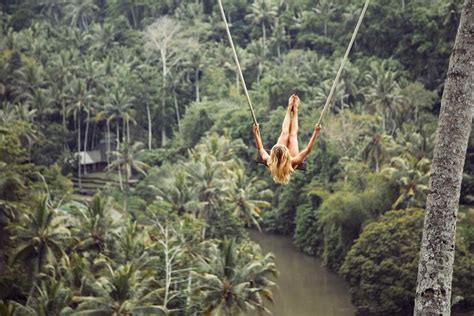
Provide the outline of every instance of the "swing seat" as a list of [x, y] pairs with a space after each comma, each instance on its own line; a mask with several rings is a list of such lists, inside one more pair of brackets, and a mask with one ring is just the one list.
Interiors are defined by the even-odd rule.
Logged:
[[[303, 161], [303, 162], [296, 167], [296, 171], [297, 170], [304, 172], [307, 171], [307, 163]], [[263, 160], [260, 155], [258, 155], [255, 161], [258, 164], [264, 165], [266, 166], [265, 162]]]

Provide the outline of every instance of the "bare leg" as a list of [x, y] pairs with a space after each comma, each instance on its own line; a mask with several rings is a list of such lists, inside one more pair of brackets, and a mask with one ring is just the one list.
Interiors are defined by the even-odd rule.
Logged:
[[293, 115], [290, 124], [290, 130], [288, 144], [288, 148], [292, 157], [294, 157], [299, 154], [299, 149], [297, 137], [299, 127], [298, 120], [298, 115], [299, 99], [300, 98], [296, 97], [297, 98], [294, 103], [293, 110]]
[[287, 146], [289, 145], [290, 125], [291, 125], [291, 114], [293, 106], [293, 96], [291, 96], [289, 100], [288, 106], [283, 122], [282, 126], [282, 130], [277, 142], [279, 144], [281, 144]]

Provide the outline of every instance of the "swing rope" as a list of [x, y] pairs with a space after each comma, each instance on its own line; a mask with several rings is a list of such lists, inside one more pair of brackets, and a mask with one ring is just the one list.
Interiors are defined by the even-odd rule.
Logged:
[[[363, 20], [369, 4], [370, 0], [366, 0], [363, 8], [344, 56], [342, 60], [329, 94], [325, 104], [318, 120], [317, 124], [320, 124], [326, 111], [332, 103], [335, 91], [349, 54], [359, 30], [361, 24]], [[219, 5], [222, 17], [226, 28], [226, 32], [232, 49], [235, 61], [245, 94], [252, 117], [255, 124], [258, 124], [245, 81], [235, 47], [232, 38], [222, 2], [222, 0], [218, 0]]]
[[222, 3], [222, 0], [218, 0], [219, 5], [222, 16], [226, 29], [226, 30], [228, 37], [233, 53], [235, 61], [238, 71], [243, 87], [248, 104], [250, 110], [252, 115], [253, 121], [256, 125], [258, 124], [254, 110], [252, 104], [247, 88], [243, 75], [242, 71], [237, 54], [232, 38], [227, 20]]
[[345, 53], [335, 79], [332, 86], [328, 97], [318, 120], [317, 124], [320, 124], [325, 113], [332, 103], [337, 84], [338, 84], [340, 76], [343, 70], [349, 54], [354, 42], [358, 32], [360, 26], [362, 22], [368, 7], [370, 0], [366, 0], [365, 4], [363, 8], [356, 26], [352, 35], [352, 37], [348, 46]]

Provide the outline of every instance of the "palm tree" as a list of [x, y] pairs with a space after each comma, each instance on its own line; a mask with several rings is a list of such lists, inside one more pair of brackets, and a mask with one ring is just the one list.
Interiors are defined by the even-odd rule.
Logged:
[[76, 234], [80, 236], [78, 242], [72, 250], [79, 251], [95, 250], [100, 253], [104, 251], [107, 234], [113, 228], [113, 224], [111, 214], [111, 208], [109, 199], [103, 196], [99, 193], [97, 193], [88, 204], [86, 208], [77, 208], [74, 213], [76, 214], [80, 221], [80, 229]]
[[193, 159], [201, 161], [209, 158], [217, 162], [229, 162], [234, 161], [234, 159], [239, 150], [241, 150], [246, 146], [239, 140], [233, 140], [229, 138], [224, 136], [220, 136], [216, 134], [211, 134], [204, 139], [201, 143], [195, 146], [194, 150], [191, 151], [191, 155]]
[[281, 64], [282, 61], [281, 52], [281, 47], [283, 44], [288, 42], [289, 37], [286, 31], [285, 26], [281, 18], [277, 18], [275, 23], [274, 30], [272, 36], [272, 42], [276, 45], [277, 49], [277, 56], [278, 60]]
[[[184, 166], [188, 176], [188, 180], [194, 187], [196, 191], [197, 199], [203, 206], [198, 213], [198, 217], [204, 220], [207, 225], [211, 225], [210, 220], [213, 216], [213, 213], [216, 212], [221, 200], [223, 196], [223, 191], [226, 189], [228, 180], [224, 176], [224, 164], [207, 155], [202, 157], [196, 161], [192, 161]], [[206, 232], [206, 227], [203, 227], [202, 236], [205, 236]]]
[[189, 62], [194, 71], [195, 96], [195, 100], [196, 102], [200, 102], [200, 75], [202, 71], [202, 70], [205, 66], [206, 57], [207, 57], [205, 52], [206, 52], [203, 48], [199, 43], [196, 43], [196, 47], [192, 49], [192, 52], [189, 58]]
[[362, 151], [362, 159], [367, 162], [370, 167], [375, 169], [377, 173], [380, 171], [380, 167], [384, 160], [387, 159], [388, 154], [387, 153], [386, 143], [390, 140], [389, 136], [379, 132], [373, 130], [373, 134], [370, 141], [367, 144]]
[[36, 276], [42, 269], [46, 263], [52, 263], [56, 262], [57, 258], [63, 255], [64, 251], [64, 241], [70, 237], [70, 232], [63, 224], [62, 219], [57, 216], [49, 200], [49, 196], [41, 193], [38, 197], [32, 214], [25, 214], [24, 219], [21, 223], [14, 226], [14, 230], [18, 240], [18, 245], [13, 258], [14, 262], [20, 261], [31, 264], [28, 266], [32, 279], [32, 288], [30, 292], [29, 300], [36, 285]]
[[324, 34], [327, 38], [328, 32], [327, 25], [330, 20], [332, 15], [333, 15], [336, 10], [334, 3], [329, 0], [320, 0], [316, 5], [316, 6], [313, 10], [315, 13], [319, 15], [321, 20], [323, 21], [323, 26]]
[[55, 112], [53, 106], [54, 100], [52, 97], [50, 89], [38, 88], [30, 92], [25, 92], [23, 96], [25, 97], [24, 103], [28, 104], [33, 109], [37, 110], [37, 116], [40, 121], [44, 121], [46, 114], [52, 114]]
[[243, 247], [238, 248], [237, 243], [233, 240], [223, 240], [220, 250], [217, 246], [212, 247], [209, 252], [209, 258], [201, 258], [201, 267], [202, 273], [195, 274], [201, 285], [195, 290], [203, 297], [201, 301], [205, 315], [209, 315], [213, 314], [226, 316], [237, 315], [241, 313], [247, 313], [252, 310], [256, 310], [260, 312], [269, 312], [262, 301], [264, 297], [272, 302], [272, 293], [270, 288], [275, 284], [268, 279], [268, 275], [276, 275], [277, 271], [274, 262], [273, 255], [267, 254], [264, 258], [253, 255], [249, 255], [249, 251], [256, 250]]
[[139, 28], [144, 17], [144, 13], [148, 11], [152, 10], [155, 5], [154, 1], [140, 0], [113, 0], [108, 3], [108, 11], [111, 16], [115, 18], [123, 15], [128, 19], [131, 24], [133, 28], [137, 29]]
[[49, 81], [57, 83], [53, 85], [53, 95], [56, 100], [61, 104], [61, 110], [63, 126], [66, 127], [66, 99], [67, 95], [66, 90], [66, 83], [71, 72], [73, 61], [74, 56], [72, 52], [63, 50], [58, 54], [53, 57], [51, 61], [51, 67], [49, 73]]
[[266, 49], [266, 37], [267, 27], [271, 28], [276, 18], [278, 10], [278, 5], [272, 0], [257, 0], [253, 2], [250, 8], [250, 13], [245, 17], [252, 25], [257, 26], [261, 26], [262, 30], [262, 44], [264, 49]]
[[67, 287], [72, 290], [74, 297], [82, 295], [86, 291], [89, 280], [93, 278], [93, 273], [100, 270], [100, 268], [103, 263], [103, 259], [99, 257], [91, 263], [90, 259], [95, 257], [94, 256], [88, 257], [84, 257], [90, 253], [71, 252], [69, 255], [65, 254], [61, 259], [56, 268], [57, 274]]
[[261, 208], [271, 208], [271, 203], [265, 200], [273, 196], [272, 191], [266, 189], [267, 185], [265, 181], [260, 180], [256, 177], [248, 178], [244, 168], [238, 168], [235, 170], [231, 171], [233, 179], [231, 185], [233, 189], [228, 191], [229, 196], [228, 197], [229, 206], [233, 209], [234, 216], [238, 217], [242, 217], [247, 226], [255, 225], [261, 231], [258, 221], [260, 218]]
[[254, 41], [250, 43], [248, 47], [248, 51], [252, 58], [252, 63], [256, 66], [257, 70], [257, 84], [260, 84], [260, 80], [263, 72], [267, 64], [268, 58], [268, 52], [265, 45], [263, 41]]
[[441, 102], [441, 107], [436, 135], [437, 142], [434, 149], [426, 208], [419, 260], [414, 312], [415, 316], [427, 314], [450, 314], [451, 305], [452, 283], [456, 228], [459, 201], [464, 163], [466, 156], [468, 142], [472, 127], [473, 109], [472, 85], [466, 84], [472, 77], [472, 54], [474, 46], [470, 32], [474, 18], [474, 13], [472, 9], [472, 1], [465, 1], [462, 11], [459, 25], [450, 61]]
[[[314, 96], [314, 100], [318, 105], [322, 106], [324, 105], [332, 87], [333, 79], [329, 79], [321, 82], [316, 86], [310, 88], [312, 93]], [[341, 81], [337, 83], [336, 88], [333, 99], [333, 104], [332, 108], [340, 111], [349, 105], [347, 103], [348, 94], [345, 93], [345, 89], [344, 82]]]
[[116, 125], [117, 149], [118, 150], [120, 142], [120, 134], [119, 121], [122, 120], [122, 126], [123, 140], [130, 143], [130, 122], [136, 125], [136, 121], [133, 117], [134, 113], [133, 104], [134, 98], [125, 92], [125, 88], [113, 87], [105, 106], [105, 112], [102, 114], [108, 113], [108, 117], [107, 119], [110, 123], [110, 121], [115, 120]]
[[30, 315], [34, 316], [55, 315], [65, 315], [71, 314], [73, 310], [70, 306], [72, 303], [72, 291], [61, 280], [57, 280], [48, 276], [46, 280], [42, 280], [39, 286], [36, 286], [34, 294], [35, 294], [31, 299], [29, 305], [25, 306], [16, 303], [16, 315]]
[[153, 271], [149, 269], [140, 269], [131, 263], [124, 264], [114, 268], [107, 262], [104, 275], [90, 284], [92, 292], [90, 296], [81, 296], [76, 298], [80, 303], [74, 315], [96, 315], [100, 314], [113, 315], [129, 315], [133, 314], [148, 315], [163, 315], [167, 314], [167, 310], [162, 306], [153, 304], [159, 299], [159, 294], [163, 289], [157, 288], [153, 275]]
[[132, 175], [132, 171], [136, 171], [146, 176], [146, 169], [150, 167], [139, 160], [138, 156], [143, 152], [143, 143], [139, 142], [135, 142], [133, 145], [129, 145], [129, 143], [123, 143], [119, 151], [112, 152], [112, 155], [116, 157], [116, 160], [109, 165], [106, 170], [117, 169], [119, 173], [119, 178], [121, 190], [123, 190], [123, 187], [121, 173], [123, 169], [126, 177], [126, 185], [124, 205], [124, 210], [127, 210], [128, 204], [128, 200], [130, 188], [130, 180]]
[[108, 54], [110, 50], [117, 46], [118, 42], [116, 40], [116, 32], [114, 25], [110, 23], [106, 23], [102, 24], [95, 23], [90, 26], [90, 33], [85, 37], [91, 40], [91, 44], [89, 49], [93, 52], [97, 52], [101, 55], [98, 56], [104, 56]]
[[[174, 107], [175, 110], [176, 120], [178, 127], [178, 132], [181, 133], [181, 120], [178, 101], [179, 90], [187, 90], [187, 84], [191, 84], [190, 74], [190, 70], [196, 75], [200, 76], [198, 72], [197, 74], [194, 69], [189, 69], [190, 64], [189, 57], [185, 57], [189, 59], [183, 61], [180, 65], [180, 67], [175, 67], [172, 76], [170, 72], [170, 79], [168, 83], [170, 86], [166, 88], [172, 91]], [[199, 96], [199, 87], [197, 86], [195, 84], [195, 91]], [[198, 90], [196, 92], [196, 86]], [[200, 78], [195, 78], [198, 80]]]
[[392, 209], [415, 207], [424, 207], [428, 190], [429, 169], [431, 164], [431, 161], [425, 158], [419, 160], [413, 156], [408, 156], [404, 157], [395, 157], [391, 159], [391, 166], [383, 169], [382, 171], [386, 176], [397, 184], [399, 188], [399, 192], [397, 200], [392, 204]]
[[145, 104], [147, 117], [148, 137], [148, 149], [151, 150], [152, 148], [152, 135], [153, 127], [151, 110], [152, 96], [154, 92], [154, 88], [156, 80], [158, 76], [158, 71], [154, 68], [147, 64], [142, 64], [133, 71], [133, 75], [137, 76], [139, 80], [132, 80], [132, 83], [136, 84], [132, 90], [136, 99], [138, 104]]
[[382, 113], [382, 120], [383, 129], [386, 130], [386, 124], [388, 120], [392, 123], [391, 132], [395, 131], [396, 124], [393, 118], [393, 114], [397, 105], [404, 101], [400, 93], [400, 88], [397, 81], [398, 73], [390, 69], [389, 62], [384, 61], [380, 63], [374, 62], [370, 64], [371, 71], [366, 76], [368, 83], [368, 87], [366, 90], [367, 100], [369, 104]]
[[36, 89], [43, 87], [43, 86], [46, 81], [45, 79], [44, 68], [41, 64], [32, 63], [25, 64], [19, 69], [14, 72], [14, 84], [12, 84], [13, 90], [16, 96], [16, 101], [22, 101], [25, 97], [25, 93], [34, 93]]
[[147, 265], [152, 266], [155, 264], [151, 262], [146, 262], [145, 257], [149, 260], [155, 260], [156, 257], [149, 258], [143, 242], [146, 233], [143, 227], [138, 225], [137, 222], [130, 220], [127, 224], [122, 226], [118, 231], [113, 232], [113, 236], [116, 242], [116, 251], [115, 262], [125, 264], [128, 262], [134, 263], [139, 269], [145, 269]]
[[87, 29], [89, 24], [90, 24], [99, 8], [94, 0], [73, 0], [68, 3], [65, 10], [69, 13], [67, 13], [67, 18], [70, 19], [70, 26], [77, 26], [84, 30]]
[[82, 126], [81, 117], [81, 113], [84, 111], [90, 111], [88, 106], [92, 100], [93, 96], [86, 88], [85, 81], [78, 79], [73, 79], [73, 81], [69, 84], [70, 104], [67, 108], [67, 113], [73, 112], [73, 115], [76, 122], [77, 134], [77, 142], [78, 164], [78, 171], [79, 187], [82, 188], [81, 175], [81, 167], [82, 159], [80, 154], [81, 150], [81, 124]]
[[197, 217], [197, 211], [203, 206], [196, 202], [197, 198], [195, 190], [192, 184], [188, 181], [186, 172], [180, 168], [171, 175], [163, 176], [161, 181], [160, 181], [155, 185], [150, 186], [157, 194], [159, 204], [163, 205], [163, 209], [178, 213], [179, 214], [190, 213]]
[[106, 90], [103, 83], [103, 74], [97, 70], [101, 70], [101, 64], [93, 59], [91, 56], [87, 56], [85, 59], [78, 72], [85, 82], [86, 88], [90, 95], [90, 98], [87, 103], [84, 103], [86, 115], [87, 115], [86, 122], [86, 126], [84, 140], [84, 151], [87, 151], [89, 128], [91, 122], [94, 123], [94, 119], [91, 119], [91, 115], [96, 111], [97, 105], [97, 95]]
[[60, 23], [60, 21], [64, 15], [64, 13], [66, 2], [65, 0], [50, 0], [48, 1], [44, 1], [42, 4], [41, 13], [43, 14], [51, 20], [52, 24], [56, 24], [56, 25]]
[[117, 159], [106, 168], [111, 169], [117, 168], [118, 169], [124, 170], [126, 178], [127, 188], [129, 187], [130, 179], [132, 175], [132, 171], [136, 171], [146, 176], [146, 169], [150, 167], [139, 160], [138, 156], [143, 152], [143, 143], [139, 142], [135, 142], [133, 145], [129, 145], [129, 143], [123, 143], [119, 151], [111, 152]]
[[[237, 93], [240, 93], [240, 79], [238, 69], [236, 65], [231, 61], [230, 57], [232, 53], [231, 48], [219, 42], [212, 51], [213, 53], [213, 59], [217, 66], [221, 67], [234, 73]], [[250, 66], [252, 61], [247, 51], [237, 45], [236, 49], [241, 67], [242, 71], [245, 72]]]

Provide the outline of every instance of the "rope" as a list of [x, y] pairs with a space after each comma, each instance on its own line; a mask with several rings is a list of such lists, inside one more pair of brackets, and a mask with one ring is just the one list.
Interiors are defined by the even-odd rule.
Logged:
[[366, 0], [365, 4], [363, 8], [360, 16], [351, 38], [350, 42], [343, 58], [335, 79], [332, 86], [328, 97], [322, 111], [317, 124], [320, 124], [325, 113], [325, 112], [329, 107], [332, 101], [335, 91], [336, 87], [345, 64], [348, 57], [350, 51], [354, 42], [360, 26], [367, 10], [370, 0]]
[[229, 41], [230, 42], [234, 57], [237, 67], [238, 71], [243, 87], [247, 101], [250, 110], [252, 115], [253, 121], [256, 124], [258, 124], [253, 107], [251, 101], [247, 88], [243, 75], [242, 71], [237, 54], [232, 38], [222, 3], [222, 0], [218, 0], [219, 5], [222, 16], [226, 29]]

